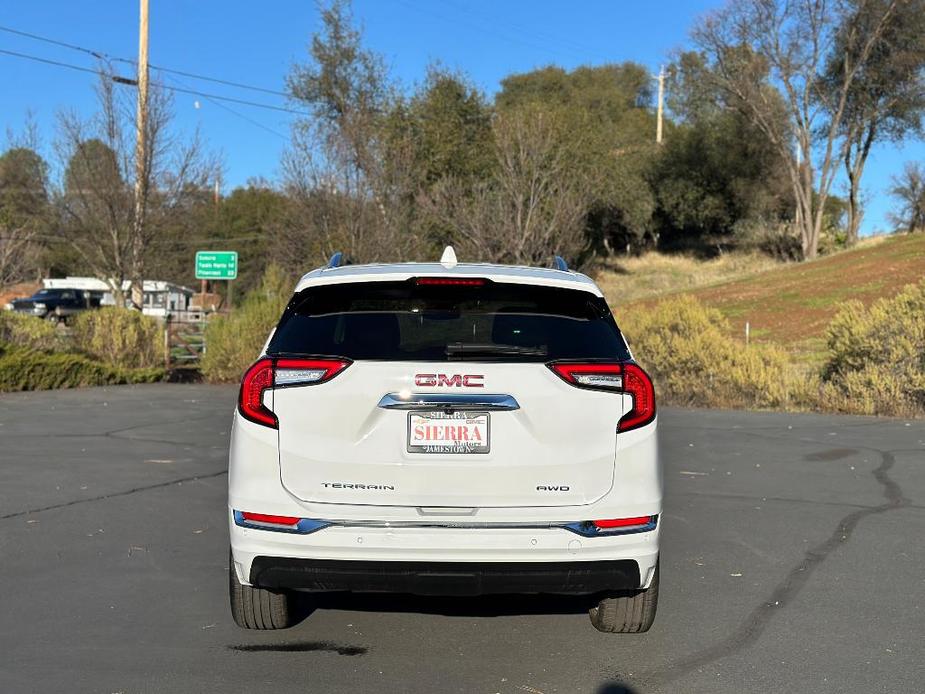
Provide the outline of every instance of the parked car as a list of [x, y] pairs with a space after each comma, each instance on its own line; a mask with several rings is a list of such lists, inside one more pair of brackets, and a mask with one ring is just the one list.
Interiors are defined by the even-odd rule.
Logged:
[[656, 433], [656, 408], [652, 380], [636, 363], [597, 285], [585, 275], [569, 271], [560, 260], [556, 269], [458, 263], [449, 251], [441, 262], [340, 266], [337, 260], [303, 277], [261, 355], [243, 377], [233, 424], [229, 462], [230, 600], [234, 622], [247, 629], [279, 629], [294, 623], [293, 594], [325, 591], [386, 592], [429, 595], [562, 594], [585, 596], [593, 626], [604, 632], [644, 632], [654, 620], [658, 600], [662, 483]]
[[30, 297], [26, 298], [14, 299], [8, 307], [13, 311], [36, 316], [57, 323], [62, 321], [67, 322], [75, 315], [80, 312], [92, 308], [99, 308], [101, 298], [92, 296], [91, 292], [77, 289], [57, 289], [41, 289]]

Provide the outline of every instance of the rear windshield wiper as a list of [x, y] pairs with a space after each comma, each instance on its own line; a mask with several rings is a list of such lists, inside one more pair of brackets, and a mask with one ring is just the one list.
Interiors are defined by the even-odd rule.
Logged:
[[546, 357], [549, 351], [544, 346], [538, 347], [530, 347], [513, 345], [489, 343], [457, 343], [448, 344], [445, 351], [447, 356], [491, 355], [498, 356], [509, 356]]

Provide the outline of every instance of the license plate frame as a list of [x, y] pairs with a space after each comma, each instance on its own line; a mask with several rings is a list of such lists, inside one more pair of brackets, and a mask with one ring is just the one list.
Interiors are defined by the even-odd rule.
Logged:
[[[491, 417], [488, 411], [468, 410], [441, 411], [435, 410], [420, 410], [407, 413], [406, 449], [408, 453], [432, 455], [480, 455], [489, 453], [491, 449]], [[412, 433], [416, 420], [422, 420], [426, 423], [436, 420], [475, 420], [484, 419], [485, 445], [471, 445], [464, 442], [458, 442], [451, 444], [420, 445], [412, 444]]]

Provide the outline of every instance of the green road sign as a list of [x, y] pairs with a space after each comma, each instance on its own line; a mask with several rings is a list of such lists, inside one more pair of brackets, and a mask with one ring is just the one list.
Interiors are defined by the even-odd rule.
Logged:
[[196, 256], [196, 279], [222, 280], [234, 280], [237, 276], [238, 253], [234, 251], [197, 251]]

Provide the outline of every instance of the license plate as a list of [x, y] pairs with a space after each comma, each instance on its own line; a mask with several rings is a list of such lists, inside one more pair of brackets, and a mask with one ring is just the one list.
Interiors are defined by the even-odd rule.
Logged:
[[411, 412], [408, 419], [408, 452], [446, 454], [477, 454], [488, 453], [490, 449], [490, 422], [488, 413], [474, 412]]

